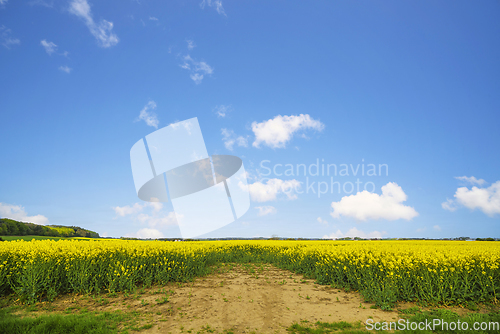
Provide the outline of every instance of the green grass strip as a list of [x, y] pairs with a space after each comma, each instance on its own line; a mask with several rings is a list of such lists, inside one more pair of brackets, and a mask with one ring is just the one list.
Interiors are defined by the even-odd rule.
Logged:
[[118, 333], [118, 325], [127, 320], [127, 316], [120, 312], [105, 312], [97, 314], [93, 313], [88, 313], [65, 315], [53, 314], [55, 315], [43, 315], [35, 317], [29, 316], [12, 315], [8, 309], [0, 309], [0, 333], [19, 334], [29, 333], [32, 334], [91, 334]]

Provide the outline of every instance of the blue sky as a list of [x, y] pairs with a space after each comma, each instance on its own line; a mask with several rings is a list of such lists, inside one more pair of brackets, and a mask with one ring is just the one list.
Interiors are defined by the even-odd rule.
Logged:
[[[438, 1], [401, 2], [397, 1], [184, 1], [0, 0], [0, 122], [2, 131], [0, 187], [0, 216], [47, 224], [78, 225], [107, 236], [173, 237], [180, 236], [170, 202], [156, 207], [141, 201], [135, 192], [130, 163], [130, 149], [137, 140], [162, 127], [194, 117], [198, 118], [209, 154], [232, 154], [241, 157], [250, 178], [251, 209], [239, 220], [205, 236], [259, 236], [320, 237], [364, 236], [379, 237], [500, 237], [500, 130], [500, 33], [500, 2]], [[318, 160], [324, 164], [349, 165], [388, 165], [388, 175], [364, 176], [271, 175], [261, 166], [315, 164]], [[346, 190], [317, 194], [318, 182], [347, 184]], [[369, 191], [349, 191], [356, 180]]]

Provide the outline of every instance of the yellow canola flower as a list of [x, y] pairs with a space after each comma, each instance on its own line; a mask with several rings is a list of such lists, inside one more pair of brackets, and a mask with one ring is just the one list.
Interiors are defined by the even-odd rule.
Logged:
[[[260, 256], [280, 267], [310, 274], [326, 285], [336, 281], [358, 284], [360, 289], [369, 284], [379, 285], [383, 282], [390, 283], [400, 289], [407, 285], [408, 295], [415, 295], [431, 287], [436, 291], [442, 291], [441, 299], [447, 298], [453, 290], [456, 295], [470, 287], [481, 287], [484, 299], [490, 296], [500, 296], [500, 242], [420, 241], [226, 241], [178, 242], [126, 240], [98, 240], [70, 240], [14, 241], [0, 243], [0, 291], [8, 291], [10, 282], [16, 282], [23, 274], [27, 278], [36, 268], [46, 280], [55, 279], [65, 280], [70, 289], [84, 289], [96, 283], [100, 289], [125, 289], [121, 286], [111, 287], [112, 280], [119, 277], [118, 281], [141, 285], [146, 278], [153, 282], [172, 277], [181, 280], [189, 275], [194, 276], [201, 269], [218, 261], [225, 262], [229, 259], [245, 256], [261, 261]], [[169, 269], [165, 275], [164, 267]]]

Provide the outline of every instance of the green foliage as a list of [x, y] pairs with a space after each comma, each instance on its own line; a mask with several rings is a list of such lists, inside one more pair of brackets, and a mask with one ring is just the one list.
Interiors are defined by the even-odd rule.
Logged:
[[[4, 241], [12, 241], [21, 240], [25, 241], [40, 240], [62, 240], [69, 239], [69, 238], [64, 237], [60, 237], [40, 236], [27, 235], [25, 236], [3, 236]], [[92, 240], [89, 238], [71, 237], [70, 239], [85, 240]]]
[[58, 227], [48, 226], [54, 230], [56, 230], [59, 234], [60, 235], [64, 237], [71, 237], [75, 235], [75, 233], [74, 229], [67, 227]]
[[375, 284], [374, 281], [370, 281], [365, 289], [361, 291], [362, 295], [366, 300], [374, 302], [376, 306], [380, 307], [383, 310], [387, 311], [392, 310], [392, 307], [396, 304], [397, 300], [397, 289], [392, 282], [388, 281], [384, 282], [380, 284]]
[[13, 220], [9, 219], [0, 219], [0, 235], [8, 236], [15, 235], [19, 236], [28, 235], [53, 236], [59, 236], [58, 232], [46, 226], [30, 223], [26, 223]]
[[162, 297], [164, 298], [160, 298], [156, 299], [156, 303], [160, 305], [160, 304], [164, 304], [168, 302], [169, 300], [168, 301], [169, 297], [167, 296]]
[[[406, 326], [410, 323], [414, 323], [418, 325], [420, 323], [432, 323], [437, 320], [448, 323], [448, 328], [444, 325], [437, 325], [433, 331], [417, 329], [413, 330], [406, 328], [398, 327], [397, 333], [408, 334], [412, 333], [419, 334], [448, 333], [454, 333], [458, 334], [473, 333], [486, 334], [499, 333], [492, 324], [498, 324], [500, 321], [500, 313], [496, 312], [487, 314], [479, 313], [474, 313], [463, 316], [459, 316], [457, 313], [444, 309], [440, 309], [422, 312], [417, 308], [406, 309], [401, 311], [402, 319], [402, 323]], [[359, 323], [335, 322], [331, 323], [319, 322], [310, 325], [306, 320], [299, 323], [295, 323], [286, 330], [292, 334], [317, 334], [340, 333], [344, 334], [367, 333], [365, 324]], [[479, 324], [487, 324], [491, 328], [484, 330], [474, 330], [474, 323]], [[449, 323], [458, 323], [459, 320], [461, 329], [450, 330]], [[371, 332], [387, 334], [389, 332], [385, 330], [378, 330], [374, 331], [372, 327]], [[467, 326], [468, 330], [461, 330]], [[382, 328], [381, 322], [378, 327]], [[397, 322], [395, 319], [391, 322]]]
[[314, 324], [309, 325], [307, 322], [303, 321], [301, 324], [297, 323], [294, 324], [287, 329], [287, 331], [293, 334], [321, 334], [336, 333], [351, 334], [366, 333], [365, 331], [361, 331], [361, 326], [359, 323], [353, 324], [343, 321], [330, 323], [324, 322], [319, 322], [319, 321]]
[[58, 225], [49, 225], [48, 227], [53, 229], [57, 231], [61, 236], [66, 237], [80, 237], [95, 238], [99, 238], [99, 234], [98, 233], [75, 226], [70, 226], [70, 227]]
[[0, 221], [0, 235], [5, 236], [36, 236], [59, 237], [78, 237], [99, 238], [99, 234], [95, 232], [74, 226], [69, 227], [65, 226], [55, 225], [46, 226], [16, 221], [11, 219], [2, 218]]
[[[489, 265], [486, 261], [492, 257], [487, 252], [485, 258], [471, 254], [463, 268], [457, 265], [445, 274], [436, 274], [428, 263], [413, 261], [410, 266], [395, 266], [389, 270], [391, 253], [373, 258], [374, 263], [368, 266], [366, 261], [358, 261], [356, 256], [346, 256], [328, 259], [322, 244], [307, 243], [299, 244], [288, 242], [194, 242], [168, 243], [159, 241], [91, 240], [83, 242], [73, 240], [59, 241], [7, 242], [0, 245], [0, 295], [15, 292], [24, 302], [31, 303], [52, 298], [56, 295], [70, 292], [87, 294], [91, 293], [124, 291], [133, 292], [138, 286], [148, 287], [173, 281], [185, 282], [211, 272], [211, 266], [226, 263], [242, 263], [245, 267], [249, 263], [266, 263], [316, 279], [317, 283], [334, 286], [347, 291], [360, 291], [367, 301], [371, 301], [384, 310], [390, 310], [397, 301], [411, 301], [420, 303], [452, 305], [457, 304], [474, 306], [471, 302], [496, 302], [499, 296], [500, 270], [495, 262]], [[363, 250], [361, 242], [343, 243]], [[332, 243], [330, 251], [340, 249], [339, 244]]]
[[[442, 322], [450, 323], [460, 321], [460, 323], [467, 323], [468, 330], [452, 330], [443, 326], [437, 326], [433, 332], [429, 331], [415, 330], [406, 330], [402, 333], [417, 333], [421, 334], [432, 333], [476, 333], [483, 334], [498, 333], [498, 329], [491, 328], [484, 330], [473, 330], [474, 323], [500, 323], [500, 312], [493, 312], [488, 314], [478, 313], [472, 313], [464, 316], [460, 316], [456, 313], [445, 309], [436, 309], [438, 310], [424, 311], [417, 311], [412, 315], [405, 318], [410, 322], [418, 323], [426, 321], [432, 323], [436, 318]], [[461, 327], [463, 328], [466, 326], [462, 324]]]
[[108, 313], [98, 315], [90, 314], [60, 315], [45, 315], [37, 317], [23, 317], [11, 314], [4, 309], [0, 309], [0, 333], [19, 334], [29, 333], [32, 334], [44, 334], [48, 333], [55, 334], [98, 334], [117, 333], [116, 324], [121, 319], [115, 315]]
[[[16, 314], [11, 314], [17, 309], [13, 308], [0, 308], [0, 333], [17, 334], [31, 333], [38, 334], [86, 334], [129, 333], [129, 331], [140, 331], [146, 329], [153, 328], [152, 324], [145, 324], [141, 326], [139, 321], [144, 319], [142, 315], [136, 311], [128, 312], [117, 311], [109, 312], [90, 312], [85, 309], [81, 310], [80, 313], [73, 313], [68, 309], [65, 315], [58, 314], [35, 316], [31, 314], [16, 312]], [[25, 311], [30, 312], [29, 308], [25, 308]]]

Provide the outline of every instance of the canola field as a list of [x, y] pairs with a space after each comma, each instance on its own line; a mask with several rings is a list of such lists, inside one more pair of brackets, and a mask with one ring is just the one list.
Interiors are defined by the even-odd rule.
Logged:
[[238, 263], [263, 262], [314, 278], [319, 283], [361, 292], [367, 300], [371, 301], [383, 308], [389, 308], [397, 301], [412, 301], [447, 305], [467, 303], [498, 302], [500, 290], [500, 242], [418, 241], [217, 241], [182, 242], [114, 240], [62, 240], [22, 241], [0, 242], [0, 295], [16, 293], [22, 302], [33, 303], [43, 300], [53, 300], [58, 294], [71, 293], [85, 294], [105, 292], [130, 291], [139, 286], [148, 286], [175, 281], [187, 281], [208, 273], [211, 266], [221, 263], [234, 262]]

